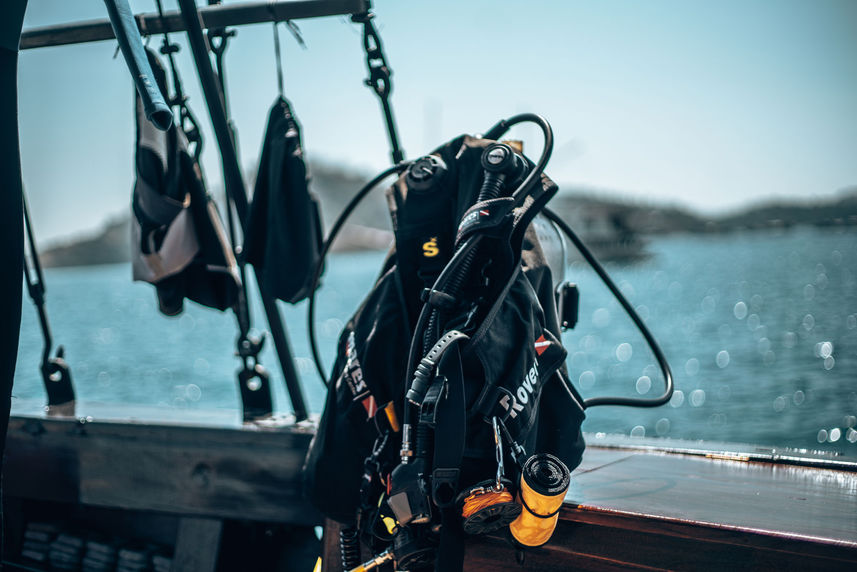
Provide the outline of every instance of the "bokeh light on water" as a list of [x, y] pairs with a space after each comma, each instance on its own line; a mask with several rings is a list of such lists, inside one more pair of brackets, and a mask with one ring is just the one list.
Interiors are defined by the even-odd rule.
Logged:
[[[700, 439], [834, 451], [857, 457], [857, 233], [796, 228], [786, 233], [763, 232], [725, 235], [675, 236], [650, 239], [648, 261], [632, 265], [607, 264], [609, 271], [661, 343], [675, 374], [676, 392], [667, 406], [651, 409], [608, 407], [588, 409], [585, 431], [666, 438]], [[56, 343], [64, 345], [80, 400], [186, 409], [229, 409], [239, 416], [239, 400], [235, 374], [240, 364], [234, 356], [235, 317], [187, 303], [180, 318], [158, 315], [154, 290], [147, 284], [131, 283], [128, 265], [47, 270], [47, 305]], [[585, 397], [616, 395], [651, 398], [662, 393], [663, 381], [647, 345], [592, 271], [577, 261], [568, 268], [567, 278], [580, 286], [580, 325], [564, 334], [570, 377]], [[376, 279], [385, 253], [337, 254], [329, 260], [317, 306], [316, 325], [326, 369], [332, 364], [338, 333]], [[16, 411], [37, 410], [45, 400], [38, 369], [42, 343], [34, 309], [25, 303], [13, 404]], [[320, 412], [325, 394], [313, 365], [305, 335], [305, 305], [281, 305], [310, 410]], [[276, 407], [284, 413], [290, 409], [270, 338], [260, 358], [271, 373]], [[264, 316], [257, 302], [253, 309], [256, 328], [264, 330]]]
[[[589, 409], [585, 429], [592, 432], [612, 433], [653, 436], [733, 442], [835, 451], [857, 458], [857, 429], [850, 419], [857, 407], [857, 235], [845, 232], [796, 229], [786, 233], [750, 233], [719, 236], [676, 236], [651, 240], [649, 250], [655, 255], [644, 263], [627, 266], [607, 265], [616, 280], [633, 285], [632, 305], [646, 309], [644, 319], [662, 345], [675, 375], [676, 391], [668, 406], [651, 410], [611, 407]], [[579, 345], [594, 384], [580, 388], [585, 397], [615, 395], [654, 397], [662, 391], [663, 379], [656, 370], [642, 371], [654, 362], [640, 335], [586, 265], [575, 262], [568, 276], [580, 285], [582, 316], [597, 311], [611, 315], [609, 326], [597, 332], [604, 345], [615, 349], [625, 342], [633, 347], [633, 356], [621, 363], [629, 373], [623, 380], [605, 375], [620, 357], [602, 349], [592, 352]], [[574, 345], [592, 333], [580, 327], [563, 335], [567, 344]]]

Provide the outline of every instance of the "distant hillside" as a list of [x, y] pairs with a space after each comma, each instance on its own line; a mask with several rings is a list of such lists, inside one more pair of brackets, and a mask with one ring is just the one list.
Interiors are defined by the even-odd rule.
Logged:
[[595, 196], [590, 191], [572, 190], [557, 196], [549, 203], [549, 207], [580, 232], [586, 234], [587, 229], [602, 221], [614, 220], [630, 232], [637, 234], [659, 234], [677, 232], [697, 232], [704, 231], [711, 221], [702, 216], [679, 207], [662, 205], [648, 205]]
[[[40, 252], [42, 262], [45, 267], [77, 266], [117, 263], [131, 261], [130, 216], [110, 220], [105, 226], [91, 234], [81, 237], [75, 236], [58, 244], [48, 245]], [[391, 243], [392, 235], [383, 189], [379, 188], [366, 198], [343, 229], [334, 247], [334, 251], [344, 250], [386, 249]], [[311, 190], [319, 197], [322, 207], [322, 221], [327, 231], [357, 191], [367, 182], [368, 178], [355, 172], [324, 164], [310, 164]]]
[[82, 266], [88, 265], [109, 264], [130, 261], [131, 243], [131, 237], [130, 218], [121, 218], [109, 222], [98, 232], [89, 236], [70, 240], [61, 244], [43, 249], [40, 253], [40, 260], [45, 267]]
[[[637, 237], [679, 232], [704, 233], [774, 228], [787, 228], [798, 225], [827, 226], [857, 226], [857, 187], [842, 190], [835, 198], [816, 202], [781, 201], [759, 205], [723, 216], [705, 216], [677, 206], [649, 204], [605, 197], [590, 190], [572, 188], [554, 198], [549, 205], [579, 233], [604, 258], [641, 253], [644, 243]], [[112, 220], [103, 229], [88, 237], [72, 239], [62, 244], [46, 248], [41, 255], [45, 266], [71, 266], [116, 263], [130, 260], [130, 222], [128, 218]], [[336, 250], [385, 249], [392, 242], [392, 236], [384, 192], [379, 188], [368, 197], [354, 213], [335, 246]], [[325, 164], [311, 164], [312, 188], [321, 201], [323, 224], [327, 230], [367, 179], [362, 174]]]
[[717, 221], [716, 230], [727, 231], [741, 229], [752, 229], [778, 227], [789, 227], [797, 225], [811, 225], [820, 227], [835, 226], [857, 226], [857, 188], [850, 188], [839, 193], [837, 197], [824, 202], [802, 203], [781, 201], [764, 204], [723, 217]]
[[833, 198], [817, 201], [780, 201], [751, 206], [730, 214], [715, 216], [702, 215], [680, 207], [637, 203], [595, 196], [591, 191], [573, 189], [569, 192], [555, 197], [549, 206], [572, 224], [576, 222], [586, 224], [586, 220], [620, 220], [622, 226], [631, 232], [645, 235], [681, 232], [702, 233], [781, 228], [787, 228], [799, 225], [823, 227], [832, 226], [857, 226], [857, 187], [842, 190]]

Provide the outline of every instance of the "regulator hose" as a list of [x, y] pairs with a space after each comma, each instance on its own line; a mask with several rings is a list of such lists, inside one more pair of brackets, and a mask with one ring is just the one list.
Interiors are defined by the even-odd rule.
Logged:
[[651, 332], [634, 308], [613, 281], [600, 263], [573, 230], [554, 212], [546, 206], [542, 212], [546, 217], [560, 228], [608, 288], [639, 330], [650, 348], [663, 374], [665, 385], [665, 390], [663, 394], [655, 398], [599, 397], [585, 399], [583, 404], [584, 408], [596, 406], [613, 405], [639, 407], [655, 407], [665, 404], [671, 399], [674, 388], [672, 372], [664, 354]]
[[310, 290], [307, 314], [307, 328], [311, 352], [319, 377], [326, 388], [328, 384], [317, 345], [314, 322], [315, 308], [315, 295], [319, 280], [322, 273], [326, 257], [333, 243], [348, 217], [359, 204], [379, 183], [392, 174], [400, 174], [410, 166], [411, 161], [403, 161], [383, 171], [363, 186], [350, 201], [336, 220], [324, 242], [317, 265], [314, 270]]

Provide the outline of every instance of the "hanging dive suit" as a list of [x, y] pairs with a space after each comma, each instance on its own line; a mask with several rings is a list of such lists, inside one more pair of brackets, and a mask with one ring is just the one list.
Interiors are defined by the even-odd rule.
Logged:
[[[133, 278], [156, 285], [160, 311], [169, 316], [182, 312], [184, 297], [206, 306], [224, 310], [236, 304], [240, 284], [234, 257], [229, 247], [215, 204], [207, 192], [198, 158], [189, 151], [188, 136], [180, 125], [173, 125], [166, 133], [156, 129], [146, 120], [141, 100], [136, 96], [136, 163], [137, 177], [132, 200]], [[158, 85], [163, 93], [167, 93], [166, 73], [158, 58], [151, 50], [146, 50]]]
[[[304, 472], [306, 492], [313, 504], [328, 517], [354, 528], [364, 544], [380, 555], [374, 562], [395, 561], [397, 569], [461, 569], [464, 535], [492, 530], [517, 518], [523, 509], [513, 498], [524, 460], [535, 453], [550, 453], [559, 464], [572, 469], [579, 464], [584, 446], [580, 426], [584, 417], [582, 399], [568, 381], [551, 275], [531, 221], [558, 189], [551, 180], [537, 171], [532, 182], [524, 177], [536, 167], [530, 161], [495, 141], [461, 136], [413, 163], [387, 192], [396, 241], [377, 282], [341, 334], [324, 412], [307, 456]], [[499, 152], [518, 166], [485, 194], [487, 174]], [[345, 567], [354, 567], [357, 549], [343, 545]], [[508, 194], [520, 181], [523, 192], [514, 197]]]
[[323, 238], [318, 203], [308, 188], [308, 175], [302, 152], [300, 127], [292, 112], [289, 101], [279, 96], [270, 111], [248, 222], [248, 231], [244, 247], [245, 259], [259, 270], [266, 290], [275, 297], [290, 303], [296, 303], [308, 296], [313, 271], [319, 261]]

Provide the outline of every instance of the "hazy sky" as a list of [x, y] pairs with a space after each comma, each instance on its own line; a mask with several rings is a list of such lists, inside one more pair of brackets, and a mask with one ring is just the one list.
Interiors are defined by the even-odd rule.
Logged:
[[[525, 110], [543, 114], [553, 125], [557, 145], [547, 173], [566, 187], [587, 186], [637, 200], [676, 203], [713, 213], [774, 197], [822, 197], [857, 183], [857, 2], [852, 0], [580, 1], [414, 1], [376, 0], [373, 5], [394, 77], [393, 102], [405, 152], [412, 159], [457, 134], [481, 132], [500, 119]], [[65, 235], [95, 229], [107, 216], [127, 211], [134, 177], [132, 85], [121, 57], [114, 59], [115, 41], [86, 45], [30, 50], [21, 53], [19, 82], [24, 178], [38, 235], [43, 242]], [[303, 126], [308, 157], [343, 164], [371, 173], [388, 165], [389, 151], [378, 102], [362, 82], [366, 75], [359, 28], [342, 17], [298, 22], [309, 48], [302, 51], [282, 27], [287, 93]], [[277, 95], [271, 24], [241, 27], [226, 56], [230, 106], [240, 134], [240, 153], [245, 170], [256, 164], [268, 110]], [[25, 27], [104, 17], [103, 0], [29, 0]], [[186, 47], [178, 63], [196, 115], [204, 119], [207, 112]], [[221, 180], [215, 140], [204, 121], [208, 136], [203, 168], [212, 187]], [[534, 128], [520, 131], [531, 153], [540, 149]], [[154, 11], [155, 0], [133, 0], [134, 11]]]

